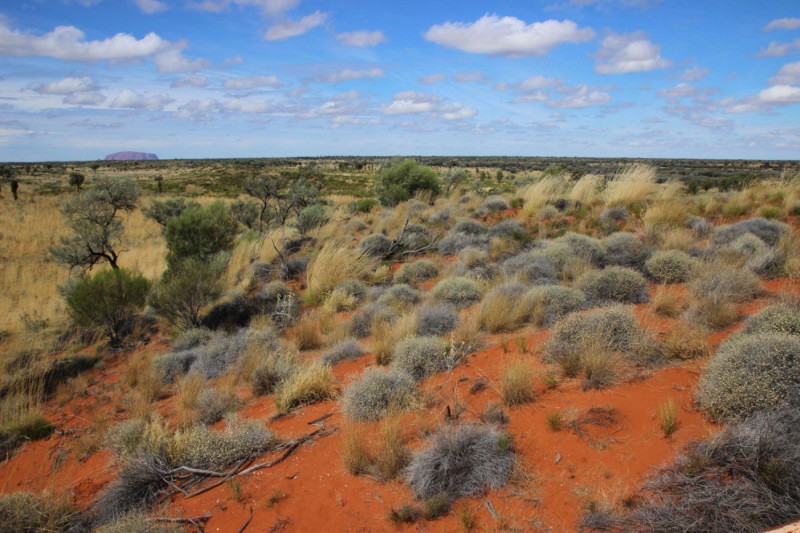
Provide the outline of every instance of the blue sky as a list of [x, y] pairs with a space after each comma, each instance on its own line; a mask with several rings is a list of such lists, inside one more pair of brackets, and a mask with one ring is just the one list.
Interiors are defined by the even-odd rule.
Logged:
[[17, 0], [0, 3], [0, 161], [87, 160], [120, 150], [153, 151], [163, 158], [331, 155], [492, 155], [797, 159], [800, 152], [800, 5], [794, 0], [659, 0], [369, 1], [253, 0]]

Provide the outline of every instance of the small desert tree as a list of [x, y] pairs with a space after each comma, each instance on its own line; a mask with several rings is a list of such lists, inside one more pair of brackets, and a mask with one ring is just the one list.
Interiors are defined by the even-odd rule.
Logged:
[[153, 200], [148, 207], [142, 209], [142, 213], [166, 229], [168, 221], [179, 216], [188, 208], [200, 206], [197, 202], [193, 201], [188, 202], [183, 198], [176, 198], [163, 201]]
[[380, 172], [376, 186], [376, 194], [383, 205], [390, 207], [413, 197], [417, 192], [428, 191], [435, 198], [441, 191], [441, 184], [434, 170], [413, 160], [405, 160], [387, 167]]
[[96, 187], [86, 191], [64, 203], [62, 209], [71, 232], [68, 236], [61, 237], [61, 245], [49, 248], [51, 253], [57, 262], [64, 264], [72, 269], [80, 267], [85, 273], [100, 262], [107, 262], [113, 269], [117, 269], [123, 234], [123, 227], [119, 216], [121, 212], [129, 212], [135, 210], [140, 192], [136, 184], [129, 180], [113, 180], [106, 178], [97, 179]]
[[272, 207], [275, 216], [280, 224], [284, 224], [289, 209], [288, 202], [282, 196], [280, 192], [280, 185], [277, 178], [261, 175], [263, 176], [251, 176], [246, 179], [244, 185], [244, 192], [255, 199], [259, 202], [259, 232], [263, 232], [264, 221], [268, 221], [268, 210]]
[[195, 258], [201, 260], [208, 260], [220, 252], [228, 252], [233, 248], [237, 227], [227, 208], [223, 202], [217, 201], [205, 207], [197, 206], [188, 208], [179, 216], [170, 220], [167, 224], [165, 236], [169, 250], [168, 261], [169, 268], [174, 268], [182, 261], [189, 258]]
[[176, 263], [167, 270], [160, 281], [153, 289], [150, 302], [156, 313], [177, 328], [184, 329], [201, 325], [200, 314], [205, 306], [219, 297], [223, 290], [222, 277], [227, 264], [228, 254], [220, 253], [209, 259], [187, 258]]
[[79, 192], [85, 180], [84, 174], [77, 172], [72, 171], [69, 175], [69, 185], [75, 187]]

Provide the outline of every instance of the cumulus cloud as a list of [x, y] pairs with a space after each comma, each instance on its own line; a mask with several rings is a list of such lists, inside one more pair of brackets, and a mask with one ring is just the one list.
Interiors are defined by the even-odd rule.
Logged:
[[601, 74], [622, 74], [649, 71], [664, 68], [670, 65], [669, 61], [663, 58], [660, 53], [660, 46], [654, 44], [648, 40], [643, 32], [636, 32], [628, 34], [610, 34], [602, 41], [600, 50], [595, 54], [595, 71]]
[[64, 97], [63, 102], [65, 104], [83, 106], [94, 106], [99, 105], [106, 101], [106, 96], [97, 92], [90, 92], [86, 93], [81, 93], [71, 94]]
[[566, 43], [578, 43], [588, 41], [594, 38], [595, 32], [590, 28], [579, 28], [577, 24], [570, 20], [550, 20], [528, 24], [515, 17], [502, 17], [487, 14], [473, 23], [448, 22], [433, 26], [424, 34], [427, 40], [446, 47], [466, 52], [514, 57], [546, 55], [553, 47]]
[[765, 31], [782, 30], [795, 30], [800, 29], [800, 18], [782, 18], [780, 19], [776, 19], [767, 24], [764, 29]]
[[435, 74], [424, 76], [419, 79], [420, 83], [427, 85], [432, 85], [437, 83], [442, 80], [446, 79], [446, 75], [441, 73], [435, 73]]
[[441, 98], [435, 95], [410, 91], [395, 94], [391, 103], [383, 108], [383, 112], [388, 115], [421, 114], [426, 113], [445, 120], [461, 120], [473, 117], [477, 114], [476, 110], [459, 103], [444, 102]]
[[656, 95], [661, 98], [683, 98], [695, 95], [697, 93], [697, 89], [695, 86], [688, 83], [680, 83], [672, 88], [660, 90]]
[[372, 68], [363, 70], [345, 69], [337, 72], [333, 72], [319, 77], [317, 80], [323, 83], [336, 84], [349, 81], [364, 79], [379, 78], [384, 76], [384, 71], [380, 68]]
[[151, 14], [167, 10], [169, 8], [165, 3], [158, 0], [134, 0], [135, 3], [144, 13]]
[[328, 15], [319, 11], [315, 12], [297, 20], [288, 19], [275, 24], [269, 27], [264, 35], [264, 39], [270, 41], [282, 40], [302, 35], [324, 23]]
[[709, 72], [707, 68], [694, 67], [686, 70], [678, 77], [681, 79], [690, 82], [699, 81], [703, 79], [707, 76]]
[[114, 98], [110, 105], [113, 108], [155, 111], [163, 110], [168, 105], [175, 100], [165, 95], [150, 95], [152, 96], [143, 95], [129, 89], [125, 89]]
[[769, 79], [772, 85], [787, 85], [800, 84], [800, 61], [792, 63], [789, 63], [781, 67], [775, 76]]
[[549, 94], [545, 92], [541, 91], [535, 91], [528, 93], [522, 94], [514, 98], [513, 101], [515, 103], [531, 103], [544, 102], [549, 99]]
[[800, 38], [790, 43], [779, 43], [775, 41], [771, 41], [767, 47], [760, 50], [756, 55], [756, 57], [781, 57], [786, 55], [795, 50], [800, 49]]
[[210, 64], [207, 60], [200, 58], [191, 59], [183, 55], [181, 48], [185, 46], [183, 42], [163, 52], [159, 53], [154, 57], [154, 61], [159, 71], [163, 73], [194, 72], [208, 68]]
[[450, 76], [452, 80], [459, 83], [478, 82], [487, 81], [488, 78], [480, 71], [468, 72], [470, 71], [461, 71]]
[[33, 88], [36, 93], [43, 94], [68, 95], [78, 93], [94, 91], [98, 88], [97, 82], [89, 77], [67, 77], [60, 80], [53, 82], [36, 86]]
[[343, 45], [357, 47], [373, 47], [387, 40], [382, 31], [357, 31], [355, 32], [348, 32], [337, 34], [336, 39]]
[[232, 6], [247, 7], [255, 7], [260, 9], [265, 15], [272, 16], [279, 16], [297, 6], [301, 0], [201, 0], [191, 2], [189, 6], [195, 9], [213, 12], [220, 12]]
[[250, 114], [268, 114], [276, 111], [275, 105], [270, 102], [265, 100], [246, 99], [242, 98], [229, 101], [223, 104], [222, 108], [226, 111]]
[[224, 88], [230, 90], [250, 90], [265, 87], [276, 88], [281, 86], [279, 79], [275, 76], [252, 76], [250, 77], [230, 79], [225, 81]]
[[521, 90], [538, 90], [546, 88], [553, 87], [560, 85], [561, 81], [557, 79], [536, 75], [516, 84], [515, 87]]
[[611, 95], [607, 93], [591, 88], [588, 85], [582, 84], [571, 89], [569, 93], [560, 98], [549, 101], [547, 105], [553, 108], [561, 108], [576, 109], [589, 107], [607, 105], [611, 100]]
[[208, 87], [209, 81], [207, 77], [203, 75], [190, 75], [192, 76], [187, 76], [174, 81], [170, 85], [171, 88], [184, 88], [186, 87], [201, 88]]
[[776, 85], [761, 91], [758, 96], [758, 101], [768, 104], [781, 104], [800, 103], [800, 87], [787, 85]]

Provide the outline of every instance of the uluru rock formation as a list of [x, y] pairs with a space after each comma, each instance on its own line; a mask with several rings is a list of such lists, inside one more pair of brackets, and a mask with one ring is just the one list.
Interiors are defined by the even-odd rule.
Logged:
[[158, 155], [151, 153], [128, 151], [123, 151], [110, 154], [105, 156], [105, 160], [158, 160]]

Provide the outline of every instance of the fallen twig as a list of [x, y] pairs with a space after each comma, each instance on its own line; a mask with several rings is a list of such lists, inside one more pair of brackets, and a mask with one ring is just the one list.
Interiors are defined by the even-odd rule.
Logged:
[[242, 525], [238, 531], [238, 533], [242, 533], [247, 527], [252, 520], [254, 513], [252, 507], [249, 507], [250, 514], [249, 517], [246, 522]]

